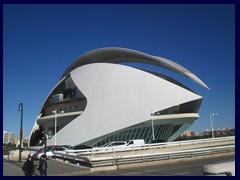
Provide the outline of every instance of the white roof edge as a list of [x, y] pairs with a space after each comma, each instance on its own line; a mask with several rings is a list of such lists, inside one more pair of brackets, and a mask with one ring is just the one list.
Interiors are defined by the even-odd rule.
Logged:
[[[166, 68], [173, 71], [178, 73], [192, 80], [198, 84], [209, 90], [211, 89], [204, 83], [195, 75], [191, 72], [182, 66], [168, 59], [156, 56], [151, 55], [146, 53], [131, 49], [119, 47], [103, 47], [105, 48], [100, 48], [87, 52], [80, 56], [67, 68], [62, 77], [72, 70], [75, 68], [79, 67], [80, 66], [73, 67], [75, 66], [71, 66], [78, 61], [81, 61], [83, 57], [89, 56], [90, 58], [92, 55], [97, 56], [98, 53], [101, 53], [105, 51], [108, 52], [110, 51], [115, 52], [130, 53], [134, 53], [137, 55], [143, 56], [142, 57], [142, 59], [146, 59], [144, 60], [150, 59], [149, 64], [154, 64], [161, 67]], [[103, 62], [108, 62], [103, 60], [102, 60]], [[73, 68], [73, 69], [69, 69], [70, 67]], [[101, 61], [101, 60], [99, 61], [100, 63]], [[93, 62], [88, 62], [91, 63]], [[151, 61], [152, 59], [152, 63]]]
[[200, 85], [210, 90], [210, 88], [204, 83], [194, 74], [182, 66], [168, 59], [156, 56], [152, 56], [155, 58], [160, 61], [165, 63], [166, 64], [166, 68], [167, 68], [174, 71], [179, 73], [189, 78]]

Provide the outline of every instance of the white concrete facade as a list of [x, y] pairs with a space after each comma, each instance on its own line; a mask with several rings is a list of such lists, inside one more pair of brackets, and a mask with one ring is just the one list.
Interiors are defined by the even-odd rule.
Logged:
[[[188, 77], [203, 86], [208, 88], [204, 83], [193, 74], [181, 66], [169, 60], [158, 58], [138, 52], [126, 49], [118, 48], [107, 48], [93, 51], [81, 56], [65, 71], [63, 76], [47, 97], [41, 109], [31, 134], [30, 146], [37, 145], [36, 141], [39, 141], [41, 134], [36, 132], [44, 129], [47, 133], [50, 128], [55, 128], [53, 124], [54, 118], [53, 114], [48, 114], [43, 110], [50, 110], [57, 107], [63, 109], [72, 104], [74, 99], [76, 111], [70, 111], [58, 116], [57, 134], [54, 134], [47, 142], [50, 145], [55, 143], [55, 139], [57, 135], [57, 144], [63, 144], [76, 145], [80, 144], [95, 145], [112, 140], [127, 140], [132, 137], [141, 137], [148, 141], [151, 133], [150, 123], [152, 119], [156, 127], [156, 137], [171, 141], [178, 137], [184, 131], [199, 117], [198, 112], [202, 99], [202, 97], [185, 87], [166, 78], [145, 71], [119, 64], [119, 62], [127, 62], [128, 57], [133, 62], [147, 62], [157, 64], [159, 61], [159, 65], [178, 72]], [[67, 99], [63, 102], [53, 103], [47, 103], [56, 92], [67, 92], [70, 88], [66, 88], [67, 84], [67, 77], [72, 81], [71, 87], [77, 88], [79, 93], [78, 98]], [[83, 109], [78, 109], [78, 99], [85, 99], [87, 104], [79, 103], [79, 107], [85, 105]], [[99, 60], [95, 59], [99, 54]], [[88, 56], [87, 60], [82, 58]], [[129, 134], [124, 136], [123, 132]], [[136, 56], [133, 61], [134, 54]]]

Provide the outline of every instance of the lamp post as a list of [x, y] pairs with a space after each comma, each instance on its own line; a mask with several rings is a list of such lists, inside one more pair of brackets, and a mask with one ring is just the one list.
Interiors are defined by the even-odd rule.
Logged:
[[47, 140], [46, 135], [46, 131], [45, 130], [41, 133], [43, 133], [43, 137], [44, 149], [44, 154], [46, 158], [46, 150]]
[[[56, 109], [53, 111], [51, 112], [55, 114], [55, 146], [57, 143], [57, 109]], [[62, 114], [65, 112], [63, 111], [62, 111], [58, 114]]]
[[51, 112], [55, 114], [55, 126], [54, 124], [55, 128], [55, 144], [56, 146], [56, 141], [57, 137], [56, 139], [57, 134], [56, 136], [57, 123], [57, 109], [54, 109], [56, 110]]
[[20, 139], [19, 154], [19, 162], [21, 162], [21, 158], [22, 144], [22, 135], [23, 137], [22, 132], [23, 117], [23, 103], [20, 103], [18, 109], [18, 111], [21, 111], [21, 115], [20, 130]]
[[152, 127], [152, 135], [154, 141], [155, 139], [154, 130], [153, 117], [152, 119], [153, 113], [151, 113], [151, 117]]
[[214, 138], [213, 126], [212, 117], [217, 115], [219, 114], [211, 113], [210, 114], [210, 119], [212, 132], [212, 138]]

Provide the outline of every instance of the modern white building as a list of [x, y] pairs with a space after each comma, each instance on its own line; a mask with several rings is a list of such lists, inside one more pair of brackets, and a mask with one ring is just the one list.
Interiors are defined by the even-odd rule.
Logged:
[[166, 141], [172, 141], [182, 134], [193, 122], [199, 118], [198, 111], [202, 101], [202, 97], [184, 85], [165, 74], [157, 73], [131, 67], [126, 65], [126, 62], [130, 62], [145, 63], [162, 67], [180, 74], [189, 78], [205, 88], [209, 89], [203, 82], [192, 73], [180, 65], [167, 59], [124, 48], [103, 48], [88, 52], [75, 60], [65, 71], [59, 81], [47, 96], [40, 110], [30, 136], [29, 146], [36, 146], [42, 144], [43, 130], [47, 133], [47, 145], [76, 145], [83, 144], [93, 146], [98, 146], [111, 141], [137, 139], [144, 139], [146, 143], [153, 139], [163, 139]]

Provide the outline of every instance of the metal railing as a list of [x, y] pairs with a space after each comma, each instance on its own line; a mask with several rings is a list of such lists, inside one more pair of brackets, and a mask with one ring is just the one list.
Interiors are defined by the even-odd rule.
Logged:
[[[67, 151], [55, 152], [54, 153], [55, 158], [59, 158], [65, 161], [70, 161], [74, 163], [85, 165], [92, 167], [112, 166], [116, 165], [137, 163], [141, 163], [155, 161], [175, 159], [186, 158], [200, 156], [222, 153], [231, 152], [235, 152], [235, 145], [231, 145], [219, 147], [207, 147], [214, 143], [218, 145], [222, 142], [223, 143], [227, 143], [231, 142], [235, 144], [235, 135], [230, 137], [218, 138], [204, 139], [188, 141], [183, 141], [173, 142], [154, 144], [146, 144], [145, 146], [137, 147], [133, 147], [125, 149], [121, 149], [107, 148], [109, 149], [98, 148], [83, 150], [71, 150]], [[188, 149], [177, 151], [170, 148], [172, 147], [180, 147], [187, 147]], [[202, 145], [202, 148], [196, 148], [196, 145]], [[131, 153], [139, 153], [139, 155], [133, 154]], [[158, 150], [154, 153], [153, 150]], [[158, 149], [162, 150], [160, 153]], [[164, 149], [167, 152], [163, 152]], [[196, 149], [189, 149], [194, 148]]]
[[171, 142], [159, 143], [151, 144], [147, 144], [140, 146], [125, 147], [119, 148], [110, 147], [106, 148], [100, 147], [91, 149], [75, 150], [68, 150], [60, 152], [56, 152], [56, 154], [63, 155], [72, 154], [72, 153], [80, 155], [89, 155], [93, 156], [99, 154], [113, 153], [118, 152], [137, 151], [148, 150], [161, 149], [165, 148], [167, 149], [171, 148], [184, 147], [191, 146], [189, 147], [194, 147], [198, 145], [203, 146], [201, 145], [208, 146], [209, 146], [213, 144], [213, 143], [217, 144], [224, 143], [231, 143], [231, 142], [235, 144], [235, 136], [228, 136], [230, 137], [212, 138], [195, 140], [179, 141]]
[[122, 165], [127, 164], [142, 163], [158, 161], [167, 160], [179, 159], [186, 158], [190, 158], [194, 157], [210, 155], [222, 153], [235, 152], [235, 145], [231, 145], [231, 146], [218, 147], [206, 148], [195, 149], [179, 151], [166, 152], [162, 153], [152, 154], [136, 155], [122, 156], [124, 157], [118, 156], [114, 156], [106, 158], [107, 157], [97, 158], [90, 158], [90, 161], [91, 167], [100, 167], [107, 166]]

